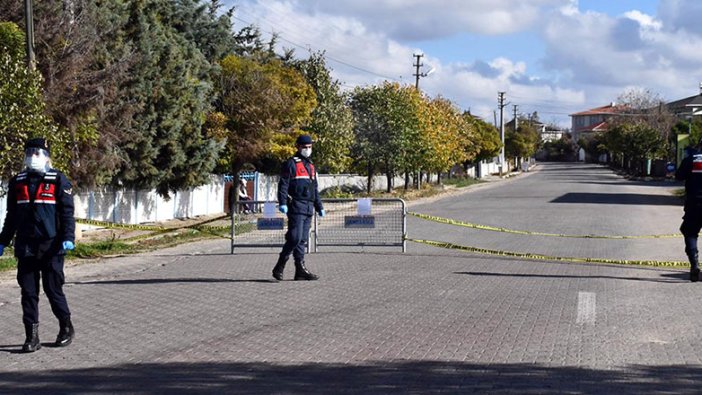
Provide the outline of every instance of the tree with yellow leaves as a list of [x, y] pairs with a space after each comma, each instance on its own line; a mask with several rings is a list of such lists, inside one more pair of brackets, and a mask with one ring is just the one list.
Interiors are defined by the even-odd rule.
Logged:
[[310, 119], [310, 115], [316, 104], [316, 94], [298, 71], [284, 65], [280, 60], [273, 59], [263, 62], [255, 59], [229, 55], [221, 61], [221, 77], [217, 87], [220, 98], [218, 105], [219, 114], [211, 114], [208, 120], [211, 133], [217, 137], [226, 141], [225, 155], [220, 159], [220, 166], [225, 165], [237, 180], [240, 171], [246, 163], [257, 163], [267, 158], [281, 161], [294, 153], [294, 142], [297, 136], [302, 133], [299, 128]]

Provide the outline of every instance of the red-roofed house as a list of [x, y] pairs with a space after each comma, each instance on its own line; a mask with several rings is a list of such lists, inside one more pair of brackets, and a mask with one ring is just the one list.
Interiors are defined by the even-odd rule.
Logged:
[[[626, 107], [613, 102], [607, 105], [576, 113], [570, 115], [572, 122], [572, 127], [573, 141], [577, 142], [581, 139], [598, 132], [606, 132], [608, 128], [607, 120], [624, 111]], [[585, 160], [585, 152], [581, 148], [579, 158], [581, 161]]]

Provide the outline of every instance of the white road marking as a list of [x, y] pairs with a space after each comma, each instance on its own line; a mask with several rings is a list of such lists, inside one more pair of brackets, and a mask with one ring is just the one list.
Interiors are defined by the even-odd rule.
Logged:
[[577, 313], [576, 324], [594, 324], [596, 316], [596, 294], [592, 292], [578, 292], [578, 300]]

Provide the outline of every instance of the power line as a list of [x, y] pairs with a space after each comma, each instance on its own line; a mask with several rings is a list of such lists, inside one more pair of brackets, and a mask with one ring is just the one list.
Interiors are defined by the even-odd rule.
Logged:
[[[354, 69], [363, 72], [379, 77], [389, 80], [396, 81], [400, 81], [396, 78], [381, 74], [375, 72], [352, 64], [342, 60], [338, 59], [327, 54], [325, 48], [321, 48], [324, 52], [323, 56], [324, 58], [343, 65]], [[285, 38], [281, 35], [278, 35], [277, 38], [288, 43], [307, 51], [311, 51], [311, 45], [307, 47], [295, 42]], [[257, 25], [234, 15], [232, 17], [238, 20], [247, 24], [256, 26]], [[275, 34], [274, 32], [267, 33], [271, 35], [271, 36]]]

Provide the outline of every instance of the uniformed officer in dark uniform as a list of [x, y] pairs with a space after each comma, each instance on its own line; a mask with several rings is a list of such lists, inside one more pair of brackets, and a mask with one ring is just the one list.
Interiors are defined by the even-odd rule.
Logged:
[[65, 175], [50, 167], [50, 150], [46, 140], [41, 137], [27, 140], [25, 147], [25, 170], [13, 177], [9, 183], [7, 199], [7, 211], [3, 228], [0, 234], [0, 255], [14, 237], [14, 252], [18, 260], [17, 280], [21, 288], [21, 300], [26, 337], [22, 352], [33, 352], [41, 348], [38, 332], [39, 318], [38, 304], [40, 279], [54, 315], [58, 318], [60, 326], [55, 345], [59, 347], [68, 346], [73, 340], [74, 330], [71, 320], [71, 315], [63, 289], [64, 279], [64, 256], [67, 250], [74, 249], [75, 232], [74, 205], [71, 184]]
[[282, 280], [285, 265], [291, 253], [294, 259], [295, 267], [295, 280], [317, 280], [318, 276], [307, 270], [304, 263], [305, 248], [308, 240], [311, 221], [315, 211], [323, 218], [325, 214], [322, 203], [319, 197], [317, 183], [317, 176], [314, 166], [309, 158], [311, 154], [313, 141], [309, 135], [302, 135], [296, 139], [297, 153], [285, 162], [282, 169], [278, 186], [278, 195], [279, 209], [282, 213], [287, 214], [288, 222], [288, 230], [285, 237], [286, 241], [278, 260], [272, 272], [273, 276], [276, 280]]
[[702, 141], [701, 139], [696, 148], [688, 151], [688, 155], [684, 158], [675, 174], [676, 180], [685, 180], [685, 189], [686, 195], [685, 200], [683, 221], [680, 229], [684, 237], [685, 245], [685, 251], [687, 255], [691, 266], [690, 271], [690, 281], [695, 282], [699, 280], [700, 270], [699, 266], [697, 242], [699, 233], [702, 227]]

